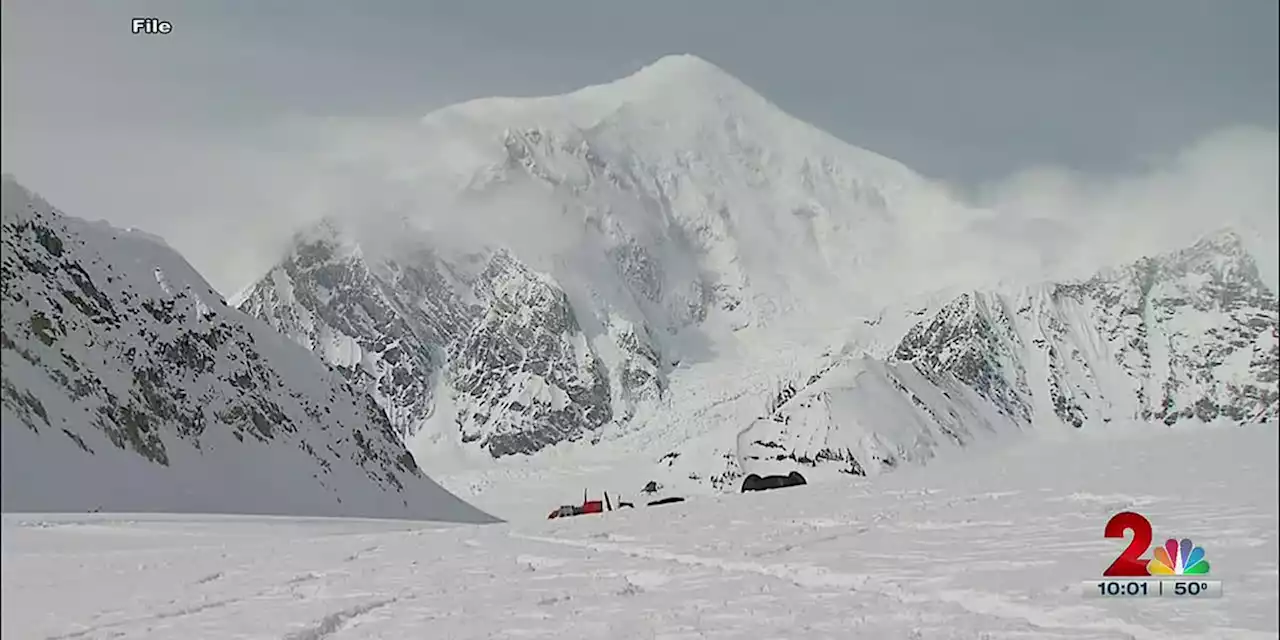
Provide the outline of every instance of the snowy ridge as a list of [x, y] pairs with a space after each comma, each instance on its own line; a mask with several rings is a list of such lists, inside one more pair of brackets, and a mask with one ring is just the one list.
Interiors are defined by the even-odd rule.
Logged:
[[260, 323], [231, 308], [180, 256], [148, 235], [66, 217], [7, 177], [3, 185], [3, 396], [3, 510], [96, 510], [363, 516], [482, 521], [491, 519], [425, 478], [376, 405], [307, 353]]
[[816, 366], [807, 379], [783, 383], [761, 416], [736, 437], [736, 455], [712, 484], [723, 484], [753, 470], [739, 468], [747, 461], [786, 473], [789, 469], [831, 465], [846, 473], [866, 476], [905, 462], [925, 461], [947, 446], [964, 445], [985, 434], [1061, 428], [1106, 428], [1107, 424], [1158, 421], [1168, 425], [1225, 421], [1234, 424], [1275, 422], [1280, 402], [1280, 348], [1277, 297], [1260, 280], [1256, 266], [1234, 233], [1222, 232], [1188, 248], [1103, 272], [1087, 281], [964, 293], [912, 327], [886, 361], [851, 357]]
[[1129, 420], [1153, 420], [1173, 425], [1186, 420], [1211, 421], [1221, 418], [1240, 423], [1276, 420], [1280, 371], [1277, 296], [1260, 280], [1257, 268], [1235, 233], [1223, 232], [1176, 252], [1105, 271], [1087, 281], [1044, 285], [1008, 293], [976, 292], [960, 296], [934, 318], [911, 329], [895, 354], [896, 360], [916, 362], [930, 372], [949, 371], [1022, 423], [1055, 421], [1077, 427]]

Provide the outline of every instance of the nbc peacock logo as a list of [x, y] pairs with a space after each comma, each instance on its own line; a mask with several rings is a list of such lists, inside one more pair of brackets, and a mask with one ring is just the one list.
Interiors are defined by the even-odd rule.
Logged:
[[1188, 538], [1168, 538], [1163, 545], [1155, 547], [1149, 560], [1141, 556], [1151, 548], [1152, 538], [1152, 527], [1146, 517], [1134, 512], [1123, 512], [1115, 515], [1107, 523], [1104, 535], [1109, 538], [1125, 538], [1127, 532], [1133, 532], [1129, 544], [1103, 573], [1104, 577], [1195, 576], [1204, 576], [1209, 573], [1210, 565], [1206, 557], [1205, 549]]
[[1146, 564], [1149, 575], [1208, 575], [1210, 566], [1205, 556], [1205, 549], [1194, 544], [1190, 538], [1184, 538], [1179, 541], [1171, 538], [1167, 540], [1164, 545], [1155, 549], [1153, 553], [1153, 559]]

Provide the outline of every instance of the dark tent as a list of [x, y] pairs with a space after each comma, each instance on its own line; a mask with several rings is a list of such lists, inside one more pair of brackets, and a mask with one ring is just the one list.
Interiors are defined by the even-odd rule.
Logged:
[[805, 479], [799, 472], [793, 471], [787, 475], [778, 475], [760, 476], [754, 473], [747, 476], [744, 480], [742, 486], [742, 492], [766, 490], [807, 484]]

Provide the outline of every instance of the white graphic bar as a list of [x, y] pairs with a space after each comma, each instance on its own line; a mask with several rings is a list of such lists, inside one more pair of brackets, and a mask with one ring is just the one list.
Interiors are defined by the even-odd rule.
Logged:
[[1124, 579], [1104, 578], [1082, 582], [1082, 589], [1084, 597], [1124, 599], [1159, 597], [1197, 599], [1222, 597], [1223, 591], [1222, 582], [1218, 580], [1195, 579], [1187, 577], [1175, 579], [1156, 579], [1144, 578]]

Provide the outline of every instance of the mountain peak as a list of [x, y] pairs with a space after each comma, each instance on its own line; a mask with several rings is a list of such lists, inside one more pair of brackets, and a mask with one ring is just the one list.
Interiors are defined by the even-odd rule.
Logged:
[[[646, 164], [664, 173], [687, 161], [687, 153], [722, 161], [714, 175], [792, 176], [807, 183], [826, 182], [838, 190], [868, 194], [868, 201], [884, 203], [882, 191], [901, 191], [906, 185], [923, 186], [923, 180], [908, 168], [884, 156], [851, 145], [795, 117], [717, 65], [691, 53], [659, 57], [630, 75], [558, 95], [535, 97], [488, 97], [455, 104], [429, 113], [420, 121], [426, 137], [414, 145], [442, 151], [449, 163], [438, 168], [448, 183], [472, 189], [499, 181], [504, 165], [531, 163], [544, 165], [540, 171], [560, 175], [554, 161], [534, 157], [580, 146], [587, 139], [595, 154], [607, 148], [626, 157], [622, 165]], [[537, 131], [534, 146], [509, 144], [511, 131]]]
[[609, 84], [620, 85], [644, 83], [651, 85], [679, 86], [690, 89], [704, 89], [731, 86], [747, 89], [738, 79], [716, 65], [702, 58], [692, 54], [674, 54], [664, 56], [642, 67], [635, 73]]
[[641, 71], [658, 72], [676, 74], [710, 74], [729, 75], [716, 65], [697, 55], [686, 53], [665, 55], [644, 66]]
[[1245, 245], [1244, 239], [1237, 231], [1230, 229], [1221, 229], [1201, 237], [1192, 245], [1185, 248], [1167, 253], [1158, 259], [1170, 265], [1180, 266], [1185, 269], [1202, 270], [1207, 268], [1217, 271], [1231, 265], [1248, 270], [1254, 270], [1253, 257]]
[[615, 109], [634, 104], [642, 104], [646, 110], [672, 109], [682, 112], [689, 109], [709, 108], [719, 110], [730, 103], [740, 107], [753, 103], [764, 106], [770, 103], [753, 89], [722, 68], [700, 57], [690, 54], [673, 54], [664, 56], [642, 67], [630, 75], [602, 84], [586, 87], [568, 95], [591, 102], [610, 105]]
[[1203, 236], [1189, 250], [1199, 252], [1210, 251], [1232, 255], [1246, 252], [1243, 238], [1236, 230], [1225, 228]]
[[557, 122], [566, 122], [579, 129], [588, 129], [621, 110], [638, 107], [647, 112], [666, 114], [672, 112], [687, 114], [691, 111], [721, 111], [727, 102], [740, 106], [752, 103], [762, 106], [771, 104], [748, 86], [720, 67], [698, 56], [690, 54], [674, 54], [664, 56], [623, 77], [587, 86], [564, 94], [535, 97], [494, 97], [474, 99], [445, 107], [427, 115], [422, 122], [428, 125], [439, 125], [455, 131], [468, 124], [499, 123], [509, 127], [543, 126]]
[[[28, 217], [31, 211], [44, 203], [40, 197], [16, 180], [12, 174], [5, 173], [0, 180], [0, 189], [2, 196], [4, 212], [6, 216], [13, 216]], [[43, 206], [44, 209], [52, 209], [48, 206]]]

